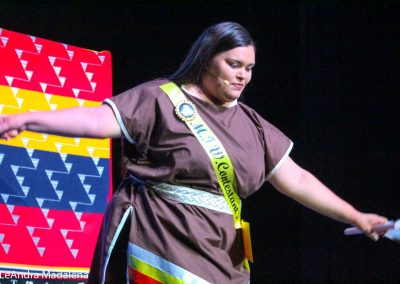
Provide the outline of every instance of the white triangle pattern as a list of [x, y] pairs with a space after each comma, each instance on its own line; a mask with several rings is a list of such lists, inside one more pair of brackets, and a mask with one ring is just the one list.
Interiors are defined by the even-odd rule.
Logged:
[[15, 49], [15, 53], [16, 52], [19, 59], [21, 59], [22, 53], [23, 55], [23, 50], [17, 49]]
[[[78, 249], [74, 249], [72, 248], [73, 244], [73, 240], [68, 238], [68, 233], [71, 232], [81, 232], [78, 230], [72, 230], [64, 229], [60, 229], [60, 232], [64, 239], [70, 251], [74, 258], [76, 258], [79, 252], [79, 250]], [[83, 231], [86, 224], [86, 222], [80, 221], [82, 217], [83, 213], [81, 212], [75, 212], [75, 215], [80, 224], [81, 230], [82, 231]], [[77, 204], [76, 202], [69, 202], [71, 203], [71, 207], [76, 208]]]
[[35, 46], [39, 54], [41, 52], [42, 46], [41, 44], [35, 44]]
[[45, 247], [37, 247], [37, 249], [39, 253], [41, 256], [42, 258], [45, 250]]
[[8, 253], [8, 252], [10, 249], [10, 244], [4, 243], [5, 234], [0, 234], [0, 243], [7, 255]]
[[[38, 246], [40, 241], [40, 237], [33, 236], [35, 229], [37, 228], [44, 229], [40, 227], [27, 226], [27, 229], [35, 246], [36, 247], [39, 254], [43, 257], [43, 256], [45, 249], [44, 247], [40, 247]], [[45, 229], [47, 229], [46, 227]]]
[[0, 234], [0, 244], [1, 244], [3, 248], [6, 253], [7, 255], [10, 247], [10, 244], [5, 243], [3, 242], [5, 237], [5, 234]]
[[9, 86], [11, 87], [12, 83], [14, 79], [14, 78], [9, 76], [5, 76], [5, 78]]
[[71, 61], [74, 55], [74, 51], [70, 50], [67, 51], [67, 52], [69, 56], [69, 57]]
[[100, 59], [100, 60], [102, 64], [104, 64], [105, 56], [101, 55], [97, 57]]
[[[14, 165], [10, 165], [12, 171], [21, 188], [22, 192], [20, 195], [0, 194], [6, 205], [9, 200], [10, 196], [16, 196], [19, 198], [27, 198], [31, 187], [24, 185], [25, 176], [18, 175], [19, 169], [27, 169], [36, 170], [39, 164], [40, 160], [36, 158], [32, 158], [35, 150], [27, 147], [30, 140], [34, 140], [38, 141], [41, 139], [22, 139], [23, 144], [27, 149], [27, 153], [30, 158], [32, 163], [32, 167], [25, 167]], [[14, 80], [29, 81], [33, 78], [34, 72], [27, 69], [29, 62], [21, 58], [24, 52], [36, 54], [40, 54], [42, 50], [43, 45], [35, 43], [36, 37], [30, 36], [31, 39], [36, 49], [37, 53], [15, 49], [15, 51], [25, 72], [26, 78], [18, 78], [10, 76], [4, 76], [20, 108], [23, 103], [23, 99], [16, 97], [20, 89], [13, 86]], [[49, 229], [53, 226], [55, 220], [48, 217], [49, 213], [49, 209], [43, 207], [47, 199], [41, 198], [35, 198], [49, 226], [48, 228], [38, 227], [27, 227], [33, 242], [42, 257], [45, 252], [45, 247], [38, 246], [41, 238], [33, 235], [36, 228]], [[98, 56], [102, 64], [95, 64], [83, 62], [80, 63], [85, 74], [91, 86], [91, 90], [82, 90], [76, 88], [72, 90], [77, 99], [79, 105], [83, 106], [86, 101], [78, 98], [80, 91], [90, 92], [94, 92], [98, 83], [93, 82], [94, 74], [86, 71], [89, 65], [100, 65], [104, 64], [105, 56]], [[66, 83], [66, 78], [61, 76], [63, 67], [57, 66], [57, 57], [49, 56], [48, 59], [62, 87]], [[53, 179], [55, 171], [46, 171], [47, 176], [57, 197], [58, 201], [62, 199], [64, 192], [58, 189], [58, 181]], [[59, 172], [62, 174], [69, 174], [74, 164], [66, 162], [67, 155], [60, 152], [64, 144], [56, 143], [56, 147], [65, 166], [67, 172]], [[89, 175], [81, 175], [80, 180], [87, 194], [91, 204], [93, 204], [96, 198], [96, 194], [89, 194], [91, 188], [91, 184], [84, 184], [85, 178]], [[80, 250], [73, 249], [73, 240], [67, 238], [69, 230], [62, 230], [61, 233], [70, 249], [72, 255], [76, 258]], [[44, 82], [39, 82], [41, 88], [51, 109], [55, 109], [55, 105], [50, 103], [53, 94], [46, 94], [47, 86], [55, 86]], [[70, 202], [71, 207], [74, 211], [76, 217], [79, 222], [82, 231], [87, 223], [81, 220], [82, 216], [82, 212], [77, 212], [76, 210], [79, 203], [75, 202]], [[100, 176], [103, 172], [105, 167], [99, 167], [99, 158], [93, 156], [94, 148], [88, 150], [97, 168]], [[9, 204], [8, 209], [15, 226], [21, 216], [13, 214], [14, 207]], [[7, 254], [10, 248], [10, 244], [4, 243], [5, 235], [0, 233], [0, 243]], [[8, 38], [2, 35], [0, 44], [4, 46], [8, 45]], [[74, 51], [66, 50], [71, 61], [74, 56]], [[5, 154], [0, 153], [0, 164], [3, 163]], [[74, 146], [79, 146], [79, 139], [76, 138]], [[47, 135], [42, 135], [43, 141], [47, 141]], [[69, 60], [64, 58], [60, 58], [60, 60]], [[63, 45], [67, 49], [69, 45]], [[0, 27], [0, 36], [2, 31]], [[95, 175], [94, 177], [100, 177]]]
[[[26, 51], [19, 49], [14, 49], [20, 61], [21, 65], [25, 72], [27, 78], [17, 78], [9, 76], [5, 76], [7, 83], [11, 88], [14, 80], [15, 79], [26, 81], [30, 81], [34, 75], [32, 71], [26, 69], [29, 63], [29, 62], [23, 59], [22, 58], [23, 53], [40, 54], [43, 46], [40, 44], [35, 43], [37, 37], [31, 36], [30, 37], [38, 53], [35, 53], [30, 51]], [[102, 64], [96, 64], [84, 62], [80, 62], [82, 68], [90, 84], [91, 89], [84, 90], [76, 88], [71, 88], [77, 100], [81, 91], [90, 92], [94, 92], [97, 86], [97, 83], [92, 81], [94, 76], [93, 72], [86, 72], [88, 65], [100, 65], [100, 66], [104, 64], [105, 56], [101, 55], [97, 55], [101, 63]], [[54, 70], [55, 74], [59, 78], [60, 85], [52, 85], [58, 87], [63, 87], [66, 81], [66, 78], [60, 75], [62, 71], [60, 66], [56, 65], [57, 61], [57, 57], [53, 56], [48, 56], [49, 61]], [[68, 50], [68, 45], [65, 44], [63, 45], [67, 52], [70, 62], [74, 56], [74, 50]], [[50, 84], [43, 82], [39, 82], [42, 90], [45, 94], [47, 88]], [[1, 36], [1, 41], [4, 46], [9, 42], [7, 37]], [[49, 107], [51, 110], [55, 110], [57, 106], [50, 103], [48, 99]], [[23, 99], [19, 98], [16, 98], [20, 108], [23, 102]], [[14, 98], [18, 92], [18, 88], [13, 88]], [[79, 100], [78, 103], [79, 106], [83, 106], [85, 100]], [[60, 58], [60, 60], [69, 60], [64, 58]]]
[[[25, 186], [23, 185], [25, 178], [24, 176], [18, 175], [20, 169], [24, 168], [27, 169], [33, 169], [33, 168], [14, 165], [10, 165], [11, 169], [23, 192], [23, 196], [19, 195], [15, 195], [1, 194], [2, 197], [6, 204], [10, 196], [17, 196], [20, 198], [27, 198], [30, 188], [29, 186]], [[48, 224], [48, 228], [39, 228], [46, 229], [51, 229], [55, 221], [53, 218], [49, 218], [48, 215], [49, 209], [42, 208], [46, 199], [40, 198], [35, 198], [38, 204], [42, 210], [43, 214], [46, 219]], [[54, 180], [51, 180], [55, 171], [46, 170], [46, 174], [58, 198], [58, 199], [54, 201], [60, 201], [63, 195], [63, 191], [57, 190], [58, 181]], [[40, 227], [28, 227], [32, 240], [36, 247], [39, 254], [40, 254], [42, 257], [45, 251], [45, 247], [39, 247], [38, 245], [40, 238], [33, 236], [34, 230]], [[13, 214], [14, 209], [14, 205], [7, 205], [7, 208], [10, 214], [15, 225], [17, 225], [20, 216]], [[32, 158], [35, 149], [27, 149], [28, 155], [32, 161], [32, 164], [36, 167], [38, 163], [38, 159]], [[7, 254], [10, 247], [10, 244], [6, 244], [2, 243], [3, 248]], [[75, 249], [71, 249], [71, 253], [75, 258], [79, 251]], [[83, 225], [79, 218], [78, 220], [81, 228], [83, 229]], [[2, 160], [4, 156], [2, 153]], [[77, 204], [76, 202], [75, 207], [76, 209]], [[76, 216], [82, 216], [79, 214]], [[91, 197], [88, 198], [92, 199]], [[24, 142], [27, 143], [27, 141]]]
[[15, 98], [17, 94], [18, 94], [19, 88], [15, 87], [11, 87], [11, 90], [14, 96]]
[[2, 193], [1, 196], [5, 204], [6, 203], [7, 203], [9, 196], [10, 195]]
[[8, 244], [3, 244], [2, 242], [2, 246], [6, 253], [7, 255], [9, 250], [10, 249], [10, 245]]
[[9, 39], [6, 37], [1, 37], [1, 41], [3, 45], [3, 47], [6, 47], [7, 44]]
[[26, 69], [28, 62], [27, 60], [20, 60], [22, 66], [24, 70]]

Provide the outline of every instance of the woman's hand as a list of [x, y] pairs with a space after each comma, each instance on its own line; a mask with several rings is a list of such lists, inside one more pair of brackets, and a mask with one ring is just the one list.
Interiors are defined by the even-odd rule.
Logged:
[[17, 136], [22, 132], [25, 128], [24, 124], [21, 119], [19, 119], [17, 115], [8, 116], [4, 115], [0, 115], [0, 138], [3, 139], [8, 140]]
[[377, 230], [376, 226], [382, 224], [388, 223], [388, 219], [386, 217], [380, 216], [376, 214], [368, 213], [356, 212], [352, 218], [351, 223], [353, 225], [357, 227], [362, 231], [363, 231], [365, 235], [375, 241], [377, 241], [378, 240], [380, 236], [384, 235], [387, 231]]

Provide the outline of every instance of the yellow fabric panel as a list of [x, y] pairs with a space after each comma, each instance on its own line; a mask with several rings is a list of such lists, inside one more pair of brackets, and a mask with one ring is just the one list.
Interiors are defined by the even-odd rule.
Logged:
[[[99, 158], [110, 158], [110, 139], [75, 138], [24, 131], [17, 137], [8, 141], [1, 140], [0, 143], [6, 145], [55, 152], [63, 154], [69, 154]], [[6, 115], [32, 111], [49, 111], [59, 109], [82, 106], [89, 107], [100, 106], [101, 102], [85, 100], [80, 100], [73, 98], [46, 94], [39, 92], [21, 89], [17, 89], [0, 85], [0, 114]]]

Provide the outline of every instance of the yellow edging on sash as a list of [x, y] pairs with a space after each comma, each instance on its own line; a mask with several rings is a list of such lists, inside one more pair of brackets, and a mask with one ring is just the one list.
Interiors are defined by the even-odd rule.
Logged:
[[[198, 140], [208, 155], [211, 161], [219, 183], [225, 198], [233, 214], [234, 222], [234, 227], [237, 229], [242, 229], [246, 258], [251, 261], [253, 261], [251, 247], [249, 227], [248, 222], [242, 222], [247, 224], [243, 228], [241, 217], [241, 202], [236, 190], [236, 181], [234, 173], [234, 169], [230, 159], [224, 147], [217, 137], [197, 112], [188, 119], [183, 119], [179, 116], [186, 124]], [[159, 86], [168, 96], [175, 108], [177, 109], [181, 103], [187, 104], [188, 100], [177, 85], [172, 82], [170, 82]]]

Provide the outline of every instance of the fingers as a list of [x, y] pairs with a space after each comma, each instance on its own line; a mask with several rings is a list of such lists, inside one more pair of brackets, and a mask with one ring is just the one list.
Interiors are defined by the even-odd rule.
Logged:
[[379, 240], [379, 235], [377, 231], [375, 229], [374, 231], [374, 226], [371, 224], [367, 224], [365, 228], [363, 230], [364, 233], [367, 237], [376, 242], [377, 241]]
[[374, 232], [368, 235], [368, 237], [374, 241], [375, 241], [375, 242], [379, 240], [380, 237], [378, 233]]
[[7, 131], [1, 134], [0, 138], [5, 140], [7, 141], [18, 136], [20, 132], [19, 130], [14, 129]]
[[8, 133], [5, 133], [1, 135], [0, 138], [7, 141], [10, 139], [9, 135], [6, 134]]
[[19, 136], [17, 135], [21, 132], [15, 129], [12, 130], [8, 131], [8, 135], [13, 138], [17, 136]]
[[9, 135], [7, 133], [6, 126], [5, 128], [6, 120], [6, 116], [2, 115], [0, 115], [0, 138], [3, 139], [7, 140], [9, 139]]
[[378, 241], [380, 237], [381, 236], [385, 234], [387, 230], [383, 225], [387, 224], [388, 220], [386, 217], [380, 216], [376, 214], [366, 213], [362, 213], [358, 215], [357, 216], [356, 223], [356, 227], [357, 227], [369, 238], [375, 241]]
[[12, 138], [14, 138], [19, 135], [20, 132], [24, 130], [23, 128], [20, 129], [19, 130], [17, 125], [14, 125], [15, 119], [14, 120], [10, 119], [13, 118], [10, 116], [0, 115], [0, 139], [8, 140]]
[[1, 135], [1, 139], [3, 139], [7, 141], [13, 137], [7, 132], [5, 132]]
[[14, 130], [9, 130], [2, 133], [0, 137], [1, 139], [8, 140], [17, 136], [18, 136], [19, 132], [18, 130], [12, 129]]
[[372, 214], [374, 215], [369, 215], [369, 220], [368, 220], [370, 225], [367, 234], [368, 237], [375, 241], [378, 241], [381, 235], [382, 237], [387, 231], [387, 229], [382, 228], [382, 225], [387, 223], [388, 221], [388, 219], [384, 217], [378, 215]]

